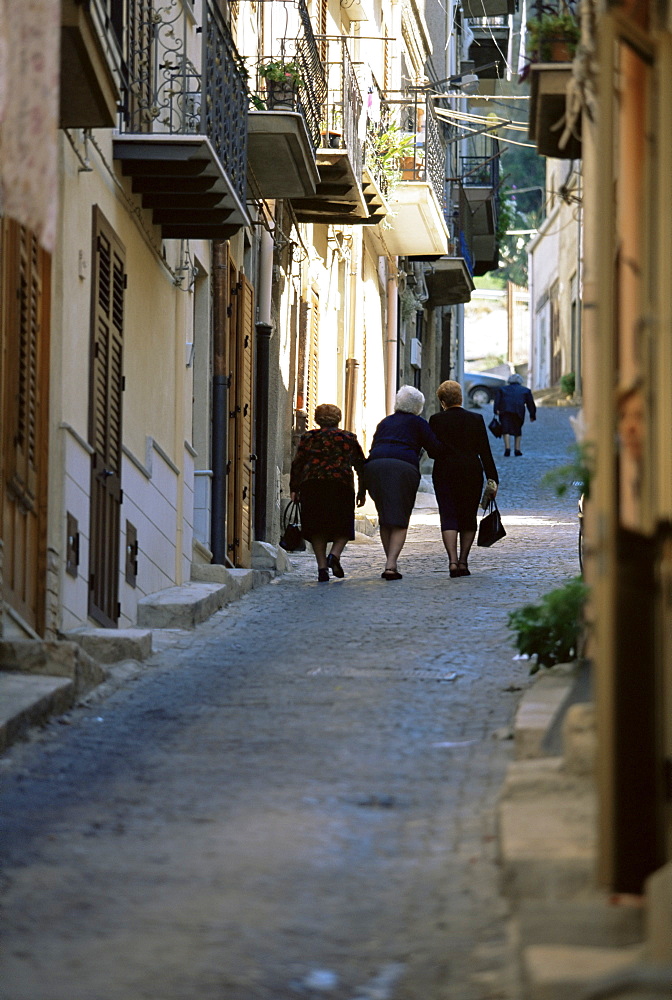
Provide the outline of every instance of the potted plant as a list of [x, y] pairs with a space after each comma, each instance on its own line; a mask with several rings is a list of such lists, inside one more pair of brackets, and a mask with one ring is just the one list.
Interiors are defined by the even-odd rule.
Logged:
[[[373, 143], [377, 159], [380, 164], [382, 172], [391, 187], [403, 178], [402, 171], [413, 171], [415, 164], [414, 156], [416, 139], [414, 134], [402, 130], [394, 123], [376, 137]], [[411, 174], [407, 179], [416, 179]]]
[[572, 11], [566, 8], [562, 10], [542, 10], [540, 16], [527, 21], [528, 42], [526, 46], [528, 58], [532, 62], [568, 62], [573, 59], [580, 39], [580, 26]]
[[303, 80], [300, 68], [295, 61], [274, 60], [258, 65], [258, 74], [266, 80], [267, 104], [269, 110], [287, 110], [294, 111], [297, 91]]

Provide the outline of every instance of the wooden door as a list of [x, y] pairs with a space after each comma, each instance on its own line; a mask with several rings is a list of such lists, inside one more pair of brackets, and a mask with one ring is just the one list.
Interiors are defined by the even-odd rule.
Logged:
[[253, 414], [252, 409], [254, 370], [254, 289], [244, 275], [240, 275], [231, 261], [229, 265], [230, 298], [229, 309], [229, 331], [230, 401], [228, 446], [229, 450], [227, 508], [227, 545], [229, 556], [236, 566], [250, 567], [253, 535], [252, 501], [254, 468], [253, 441]]
[[91, 462], [89, 590], [89, 615], [102, 626], [115, 627], [120, 613], [118, 601], [119, 578], [122, 433], [123, 344], [124, 295], [126, 284], [124, 247], [100, 211], [94, 206], [94, 221], [91, 350], [90, 400], [89, 415], [89, 442], [94, 449]]
[[253, 435], [254, 343], [254, 289], [245, 276], [241, 276], [237, 362], [237, 382], [239, 402], [236, 450], [237, 501], [234, 510], [236, 536], [238, 540], [237, 564], [246, 567], [251, 566], [251, 552], [253, 536], [252, 503], [254, 470]]
[[2, 361], [0, 365], [0, 527], [4, 548], [2, 582], [3, 598], [33, 630], [42, 635], [45, 627], [48, 422], [49, 324], [50, 302], [50, 259], [31, 231], [10, 220], [0, 220], [0, 344]]

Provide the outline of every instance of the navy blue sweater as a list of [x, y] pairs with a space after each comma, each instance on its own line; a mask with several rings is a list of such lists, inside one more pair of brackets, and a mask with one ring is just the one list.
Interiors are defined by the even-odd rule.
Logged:
[[432, 458], [440, 457], [443, 453], [442, 445], [429, 426], [428, 422], [422, 417], [403, 412], [395, 412], [382, 420], [376, 429], [367, 461], [385, 458], [391, 458], [405, 461], [419, 468], [419, 456], [423, 447]]

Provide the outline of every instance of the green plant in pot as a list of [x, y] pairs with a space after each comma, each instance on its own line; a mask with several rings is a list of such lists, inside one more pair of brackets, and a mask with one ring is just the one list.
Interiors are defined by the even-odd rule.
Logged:
[[573, 60], [580, 37], [580, 26], [575, 16], [569, 9], [559, 11], [542, 12], [540, 17], [534, 18], [527, 22], [527, 32], [528, 36], [526, 47], [528, 58], [533, 62], [565, 62]]
[[398, 182], [401, 176], [401, 161], [406, 157], [413, 155], [416, 139], [414, 134], [402, 131], [394, 122], [383, 132], [376, 137], [373, 143], [376, 156], [384, 175], [391, 186]]
[[266, 80], [267, 101], [269, 110], [279, 109], [286, 110], [294, 110], [296, 92], [303, 82], [301, 70], [298, 64], [294, 61], [275, 60], [258, 65], [258, 74]]
[[570, 580], [563, 586], [544, 595], [538, 604], [528, 604], [516, 611], [508, 613], [508, 627], [516, 633], [516, 645], [519, 653], [535, 658], [530, 667], [530, 673], [535, 674], [541, 666], [548, 667], [579, 658], [582, 644], [584, 621], [583, 615], [588, 589], [579, 576]]

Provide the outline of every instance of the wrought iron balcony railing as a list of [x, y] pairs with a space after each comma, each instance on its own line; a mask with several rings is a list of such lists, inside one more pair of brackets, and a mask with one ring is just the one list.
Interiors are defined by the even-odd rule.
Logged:
[[168, 0], [155, 8], [149, 0], [130, 0], [127, 27], [126, 82], [126, 101], [119, 129], [122, 135], [152, 134], [198, 136], [208, 139], [241, 202], [245, 202], [247, 147], [247, 75], [223, 16], [214, 0], [202, 0], [203, 21], [200, 33], [194, 33], [192, 19], [181, 0]]
[[499, 151], [487, 156], [464, 156], [460, 158], [462, 171], [461, 175], [462, 183], [467, 187], [488, 187], [496, 191], [499, 184]]
[[[269, 62], [291, 63], [295, 67], [298, 79], [294, 92], [288, 99], [292, 109], [303, 115], [313, 147], [317, 148], [321, 143], [322, 110], [326, 100], [327, 86], [325, 69], [314, 33], [305, 0], [298, 0], [297, 8], [300, 27], [295, 36], [282, 38], [279, 43], [279, 50], [261, 61], [260, 65]], [[273, 110], [273, 105], [269, 101], [270, 88], [257, 67], [256, 92], [269, 110]]]
[[405, 127], [408, 131], [415, 132], [416, 139], [411, 152], [404, 162], [403, 180], [422, 181], [431, 184], [441, 209], [445, 209], [446, 146], [443, 137], [442, 128], [434, 112], [431, 100], [421, 92], [415, 92], [415, 102], [407, 108]]
[[316, 36], [319, 42], [326, 46], [327, 93], [322, 112], [322, 146], [330, 146], [330, 133], [340, 137], [339, 147], [347, 150], [356, 178], [361, 179], [363, 159], [363, 142], [360, 136], [360, 125], [363, 108], [363, 101], [356, 73], [348, 49], [346, 39], [340, 36]]
[[392, 120], [391, 109], [374, 77], [371, 76], [368, 86], [368, 99], [366, 121], [366, 136], [364, 148], [364, 163], [373, 176], [383, 196], [387, 197], [393, 182], [400, 173], [396, 162], [390, 162], [390, 158], [385, 155], [385, 144], [384, 137], [390, 128]]

